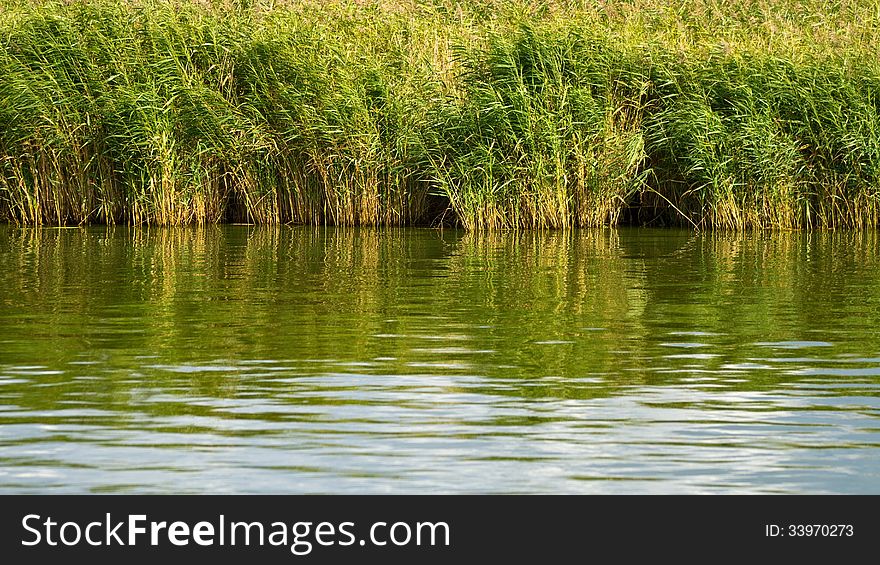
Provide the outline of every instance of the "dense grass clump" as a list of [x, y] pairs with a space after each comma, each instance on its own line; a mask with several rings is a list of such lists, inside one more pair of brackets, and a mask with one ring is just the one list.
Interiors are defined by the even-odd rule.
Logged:
[[[2, 166], [2, 205], [7, 215], [22, 223], [141, 222], [172, 224], [236, 221], [353, 224], [399, 224], [421, 219], [428, 183], [419, 177], [412, 152], [419, 110], [408, 91], [426, 84], [430, 77], [406, 62], [401, 40], [377, 15], [365, 21], [334, 21], [331, 29], [292, 10], [267, 13], [205, 9], [194, 4], [76, 3], [68, 5], [46, 4], [3, 15], [0, 60], [0, 151]], [[345, 29], [365, 25], [352, 44]]]
[[616, 224], [621, 208], [645, 185], [644, 100], [651, 81], [637, 61], [615, 48], [607, 38], [586, 36], [572, 29], [556, 34], [538, 33], [527, 27], [509, 36], [493, 36], [485, 50], [462, 54], [461, 100], [439, 108], [438, 122], [427, 130], [436, 135], [426, 146], [437, 183], [462, 222], [469, 227], [556, 227]]
[[460, 224], [474, 229], [596, 226], [628, 221], [722, 228], [786, 228], [878, 225], [880, 196], [880, 0], [713, 0], [570, 2], [414, 0], [307, 1], [229, 3], [145, 0], [0, 0], [0, 218], [25, 224], [281, 222], [347, 225]]
[[748, 53], [735, 56], [710, 56], [679, 76], [671, 77], [661, 90], [665, 90], [662, 107], [651, 116], [647, 129], [659, 190], [696, 224], [734, 227], [877, 226], [880, 182], [880, 117], [876, 101], [880, 86], [877, 64], [866, 60], [854, 65], [831, 57], [805, 63]]

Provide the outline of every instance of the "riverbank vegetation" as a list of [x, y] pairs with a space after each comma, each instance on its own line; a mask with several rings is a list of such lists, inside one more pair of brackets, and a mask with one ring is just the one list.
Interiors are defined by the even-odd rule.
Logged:
[[603, 2], [500, 0], [371, 0], [218, 2], [138, 0], [0, 0], [0, 220], [29, 224], [133, 223], [177, 224], [231, 222], [355, 225], [459, 224], [472, 229], [570, 227], [630, 223], [740, 229], [877, 226], [880, 215], [880, 0], [610, 0]]

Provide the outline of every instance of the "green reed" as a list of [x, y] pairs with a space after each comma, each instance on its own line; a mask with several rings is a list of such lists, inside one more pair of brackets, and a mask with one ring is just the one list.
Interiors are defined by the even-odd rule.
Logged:
[[356, 225], [459, 224], [474, 229], [575, 227], [637, 222], [735, 229], [876, 226], [880, 215], [880, 65], [877, 50], [880, 1], [709, 0], [580, 2], [508, 0], [214, 2], [139, 0], [1, 0], [0, 9], [0, 219], [27, 224], [131, 223], [178, 224], [232, 222]]

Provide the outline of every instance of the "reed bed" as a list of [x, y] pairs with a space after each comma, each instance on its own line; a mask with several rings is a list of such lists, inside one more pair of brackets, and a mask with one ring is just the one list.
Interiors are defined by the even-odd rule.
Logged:
[[0, 0], [0, 219], [25, 224], [145, 223], [171, 225], [230, 222], [344, 225], [462, 225], [472, 229], [559, 228], [637, 223], [686, 225], [698, 228], [769, 229], [876, 226], [880, 217], [880, 0], [651, 0], [584, 2], [508, 0], [213, 2], [190, 0]]

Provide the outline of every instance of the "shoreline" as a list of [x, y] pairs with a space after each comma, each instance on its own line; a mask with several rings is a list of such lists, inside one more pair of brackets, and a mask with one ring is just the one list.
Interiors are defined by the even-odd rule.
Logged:
[[819, 2], [739, 0], [722, 9], [705, 0], [588, 3], [551, 1], [542, 8], [523, 0], [488, 0], [463, 7], [458, 2], [288, 2], [269, 8], [259, 1], [240, 8], [222, 3], [85, 1], [67, 3], [2, 0], [0, 28], [0, 220], [21, 225], [134, 224], [179, 225], [232, 223], [364, 226], [459, 226], [473, 230], [540, 229], [633, 225], [745, 230], [877, 227], [880, 223], [880, 58], [874, 38], [880, 36], [880, 2], [858, 0], [825, 14]]

